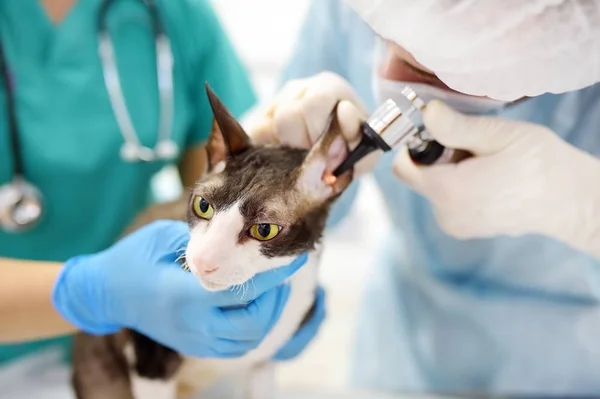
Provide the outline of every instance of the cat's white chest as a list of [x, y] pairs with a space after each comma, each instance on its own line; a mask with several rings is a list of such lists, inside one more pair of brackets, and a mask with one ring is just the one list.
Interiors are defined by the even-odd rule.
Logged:
[[259, 347], [240, 358], [234, 359], [210, 359], [186, 358], [177, 375], [178, 382], [191, 388], [195, 391], [204, 389], [211, 385], [217, 379], [227, 374], [271, 360], [280, 348], [284, 346], [297, 331], [303, 319], [314, 303], [316, 290], [318, 282], [318, 265], [321, 252], [320, 248], [310, 253], [307, 261], [290, 279], [291, 289], [290, 294], [280, 318], [273, 328], [267, 335]]
[[241, 359], [241, 361], [255, 363], [270, 360], [282, 346], [286, 344], [291, 337], [296, 333], [302, 321], [315, 302], [315, 296], [318, 280], [318, 253], [313, 253], [309, 258], [306, 264], [297, 271], [290, 279], [291, 289], [288, 300], [280, 318], [272, 330], [265, 338], [261, 345], [255, 350], [249, 353]]

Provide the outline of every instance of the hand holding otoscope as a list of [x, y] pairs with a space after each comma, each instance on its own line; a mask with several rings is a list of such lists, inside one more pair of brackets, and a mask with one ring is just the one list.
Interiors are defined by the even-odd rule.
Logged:
[[402, 92], [404, 97], [400, 103], [389, 99], [375, 111], [370, 118], [361, 124], [362, 138], [359, 144], [339, 166], [333, 171], [333, 176], [337, 177], [351, 168], [359, 161], [367, 155], [376, 150], [380, 150], [385, 152], [407, 146], [411, 159], [416, 163], [422, 165], [431, 165], [437, 163], [456, 163], [470, 156], [468, 152], [460, 150], [447, 148], [436, 141], [428, 134], [423, 125], [422, 114], [425, 104], [411, 88], [407, 86]]

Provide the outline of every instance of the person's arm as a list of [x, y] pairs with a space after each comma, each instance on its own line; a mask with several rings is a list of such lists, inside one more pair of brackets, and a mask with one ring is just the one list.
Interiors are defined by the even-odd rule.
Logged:
[[0, 258], [0, 343], [10, 343], [55, 337], [76, 332], [77, 328], [65, 320], [56, 310], [52, 304], [51, 297], [52, 290], [57, 277], [62, 267], [61, 263], [31, 261], [4, 258]]

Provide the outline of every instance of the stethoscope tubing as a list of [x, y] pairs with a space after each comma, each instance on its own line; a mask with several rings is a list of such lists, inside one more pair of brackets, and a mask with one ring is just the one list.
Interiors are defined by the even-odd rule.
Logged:
[[0, 39], [0, 72], [2, 75], [3, 83], [5, 90], [7, 113], [9, 128], [9, 138], [12, 152], [13, 162], [13, 176], [23, 176], [24, 172], [21, 150], [20, 141], [19, 126], [17, 121], [15, 101], [14, 83], [13, 78], [8, 69], [3, 45]]
[[136, 132], [127, 109], [118, 72], [114, 48], [106, 23], [108, 10], [115, 0], [105, 0], [101, 5], [98, 16], [98, 50], [103, 69], [103, 74], [111, 105], [125, 143], [122, 149], [121, 154], [124, 159], [133, 161], [137, 158], [142, 161], [153, 161], [157, 159], [173, 158], [177, 152], [175, 144], [171, 141], [170, 136], [172, 130], [174, 111], [173, 59], [171, 44], [163, 28], [156, 3], [152, 0], [141, 0], [147, 8], [151, 17], [153, 32], [155, 37], [157, 60], [157, 82], [159, 90], [160, 111], [157, 142], [154, 149], [142, 145]]

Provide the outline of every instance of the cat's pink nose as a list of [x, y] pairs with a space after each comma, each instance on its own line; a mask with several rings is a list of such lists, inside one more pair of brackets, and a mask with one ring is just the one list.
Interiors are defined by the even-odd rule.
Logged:
[[205, 276], [214, 272], [219, 269], [218, 268], [217, 266], [212, 266], [204, 262], [200, 261], [199, 262], [195, 262], [195, 265], [200, 275]]

